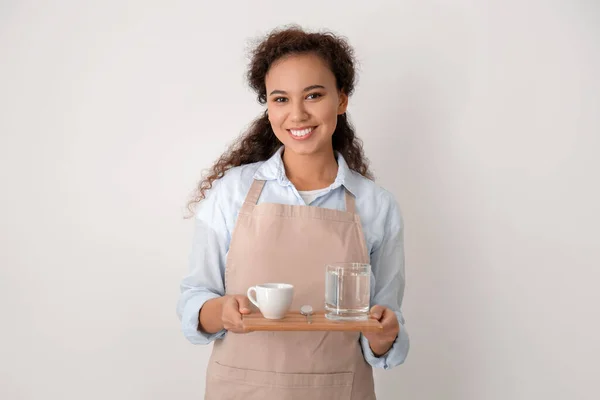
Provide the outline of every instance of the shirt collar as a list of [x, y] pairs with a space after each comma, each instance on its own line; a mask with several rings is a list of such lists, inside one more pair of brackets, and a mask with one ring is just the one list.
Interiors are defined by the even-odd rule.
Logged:
[[[292, 185], [286, 175], [282, 157], [284, 147], [282, 145], [275, 153], [258, 168], [253, 177], [254, 179], [261, 180], [277, 180], [280, 185], [285, 186]], [[349, 168], [344, 158], [337, 150], [335, 153], [338, 165], [338, 170], [336, 178], [331, 186], [331, 190], [343, 185], [347, 189], [355, 196], [357, 196], [356, 189], [358, 185], [356, 173]]]

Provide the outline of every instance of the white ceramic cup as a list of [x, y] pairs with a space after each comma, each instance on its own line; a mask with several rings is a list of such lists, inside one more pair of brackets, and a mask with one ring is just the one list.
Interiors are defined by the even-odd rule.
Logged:
[[[282, 283], [267, 283], [250, 287], [247, 292], [247, 296], [252, 303], [259, 309], [265, 318], [270, 319], [282, 319], [290, 308], [293, 298], [293, 285]], [[256, 297], [252, 296], [252, 292], [255, 292]]]

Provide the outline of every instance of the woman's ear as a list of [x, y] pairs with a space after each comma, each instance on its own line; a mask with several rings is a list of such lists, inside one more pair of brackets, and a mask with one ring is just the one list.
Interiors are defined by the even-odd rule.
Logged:
[[339, 93], [339, 101], [338, 110], [337, 114], [340, 115], [345, 113], [347, 109], [348, 103], [348, 97], [345, 92], [342, 89]]

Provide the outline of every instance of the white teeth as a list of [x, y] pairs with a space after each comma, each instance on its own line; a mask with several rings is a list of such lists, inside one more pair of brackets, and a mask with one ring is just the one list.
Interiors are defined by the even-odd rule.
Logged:
[[290, 129], [290, 131], [292, 134], [293, 135], [299, 137], [305, 136], [313, 131], [313, 128], [305, 128], [307, 129], [299, 130], [294, 130]]

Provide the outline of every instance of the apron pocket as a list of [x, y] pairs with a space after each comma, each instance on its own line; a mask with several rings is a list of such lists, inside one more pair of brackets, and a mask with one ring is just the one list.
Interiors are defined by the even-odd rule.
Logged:
[[258, 399], [262, 400], [279, 399], [285, 400], [289, 399], [332, 400], [349, 400], [351, 396], [354, 372], [328, 373], [290, 373], [270, 372], [237, 368], [226, 366], [215, 362], [210, 364], [207, 385], [206, 399], [220, 399], [224, 400], [235, 399], [253, 400]]

